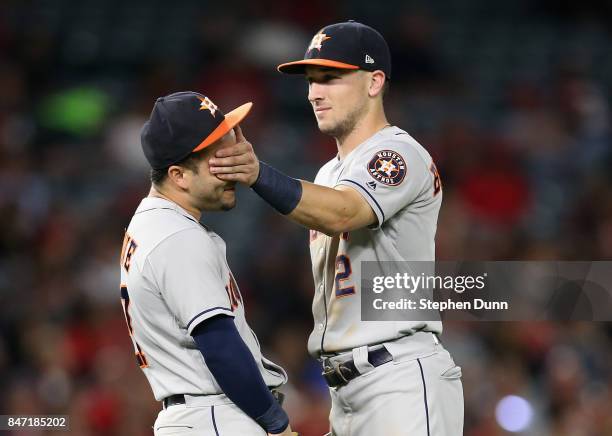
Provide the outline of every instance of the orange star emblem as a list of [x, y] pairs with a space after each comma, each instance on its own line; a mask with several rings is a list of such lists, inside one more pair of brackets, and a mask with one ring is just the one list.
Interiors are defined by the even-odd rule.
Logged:
[[323, 42], [331, 38], [332, 37], [330, 37], [323, 33], [317, 33], [312, 39], [307, 51], [309, 51], [315, 48], [320, 50]]
[[197, 96], [197, 98], [201, 101], [199, 110], [209, 110], [212, 116], [215, 117], [215, 113], [218, 109], [218, 106], [213, 103], [208, 97], [204, 97], [204, 98]]

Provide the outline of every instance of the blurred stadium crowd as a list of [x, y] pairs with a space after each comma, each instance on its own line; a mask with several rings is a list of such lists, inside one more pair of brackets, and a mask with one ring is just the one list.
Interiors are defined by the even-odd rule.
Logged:
[[[506, 1], [388, 2], [314, 0], [297, 3], [274, 0], [239, 2], [136, 0], [5, 0], [0, 7], [0, 393], [0, 414], [70, 414], [72, 435], [149, 435], [159, 407], [135, 361], [119, 302], [118, 261], [123, 231], [140, 199], [149, 191], [148, 170], [140, 148], [139, 131], [156, 97], [187, 88], [207, 94], [225, 111], [249, 100], [256, 106], [242, 128], [262, 159], [292, 175], [312, 181], [319, 166], [334, 154], [335, 143], [319, 133], [306, 100], [306, 84], [301, 78], [283, 77], [274, 70], [278, 63], [301, 56], [312, 34], [325, 24], [352, 18], [380, 29], [392, 47], [394, 67], [387, 107], [390, 121], [407, 130], [432, 153], [443, 178], [444, 200], [437, 235], [438, 260], [610, 260], [612, 256], [612, 159], [610, 98], [612, 94], [612, 9], [607, 2]], [[466, 436], [498, 436], [515, 430], [525, 435], [584, 436], [612, 435], [612, 327], [603, 323], [447, 323], [442, 339], [464, 371]], [[307, 232], [277, 215], [249, 190], [241, 189], [235, 210], [202, 217], [227, 241], [229, 261], [245, 299], [248, 320], [261, 339], [268, 355], [285, 366], [290, 375], [287, 406], [294, 428], [304, 436], [319, 436], [327, 431], [328, 395], [316, 362], [306, 354], [312, 290]]]

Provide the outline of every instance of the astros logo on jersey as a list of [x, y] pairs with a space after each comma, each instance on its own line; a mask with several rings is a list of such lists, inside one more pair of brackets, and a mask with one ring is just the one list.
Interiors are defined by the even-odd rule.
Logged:
[[308, 52], [313, 49], [315, 48], [320, 50], [323, 42], [331, 38], [326, 35], [327, 34], [321, 33], [317, 33], [312, 39], [307, 51]]
[[396, 152], [389, 150], [383, 150], [376, 153], [376, 155], [368, 162], [368, 172], [374, 179], [386, 185], [393, 186], [399, 185], [403, 180], [406, 174], [406, 167], [404, 159]]
[[204, 98], [198, 96], [197, 98], [201, 101], [199, 110], [208, 110], [210, 111], [212, 116], [215, 117], [215, 112], [218, 110], [218, 106], [213, 103], [208, 97], [204, 97]]

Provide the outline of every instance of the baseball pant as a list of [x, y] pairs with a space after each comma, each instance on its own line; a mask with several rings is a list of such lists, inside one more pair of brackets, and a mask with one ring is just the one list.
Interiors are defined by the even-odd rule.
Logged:
[[224, 395], [195, 396], [185, 395], [186, 404], [172, 405], [160, 411], [154, 425], [154, 436], [242, 436], [246, 435], [259, 436], [266, 436], [267, 434], [257, 423], [234, 404]]
[[[456, 366], [449, 353], [437, 342], [433, 348], [424, 349], [419, 353], [413, 349], [406, 353], [402, 353], [402, 346], [396, 344], [388, 349], [394, 357], [393, 361], [374, 368], [362, 364], [360, 370], [362, 374], [344, 386], [330, 389], [332, 401], [330, 419], [332, 436], [458, 436], [463, 434], [464, 409], [460, 367]], [[359, 353], [353, 351], [353, 356], [358, 357]], [[367, 360], [367, 348], [365, 355]]]

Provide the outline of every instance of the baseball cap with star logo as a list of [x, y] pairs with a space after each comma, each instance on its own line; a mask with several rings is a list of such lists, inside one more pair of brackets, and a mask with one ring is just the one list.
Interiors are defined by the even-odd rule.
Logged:
[[145, 123], [141, 131], [141, 142], [144, 154], [153, 169], [163, 169], [184, 159], [191, 153], [199, 151], [209, 146], [222, 137], [243, 120], [253, 106], [251, 102], [245, 103], [225, 115], [210, 98], [196, 92], [185, 91], [158, 98], [155, 103], [149, 119]]
[[304, 74], [306, 66], [310, 65], [341, 69], [364, 70], [368, 71], [383, 70], [388, 80], [391, 75], [391, 58], [388, 46], [382, 35], [374, 29], [364, 24], [350, 20], [345, 22], [328, 25], [315, 34], [310, 43], [302, 60], [280, 64], [277, 68], [281, 73], [296, 74]]

